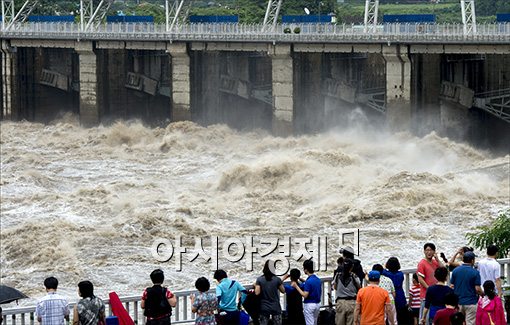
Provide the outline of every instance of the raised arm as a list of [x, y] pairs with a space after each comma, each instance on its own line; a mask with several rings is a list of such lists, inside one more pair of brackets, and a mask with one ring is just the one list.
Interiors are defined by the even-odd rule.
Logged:
[[303, 291], [296, 282], [292, 282], [292, 284], [291, 284], [299, 293], [302, 297], [306, 299], [307, 297], [308, 299], [309, 293], [308, 291]]

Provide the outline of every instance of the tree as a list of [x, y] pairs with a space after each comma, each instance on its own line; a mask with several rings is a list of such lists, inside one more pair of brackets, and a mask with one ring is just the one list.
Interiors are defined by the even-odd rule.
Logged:
[[470, 243], [479, 249], [485, 250], [489, 245], [493, 244], [499, 246], [499, 253], [500, 257], [507, 257], [510, 251], [510, 210], [501, 212], [497, 219], [490, 225], [481, 227], [477, 232], [467, 234], [466, 237]]

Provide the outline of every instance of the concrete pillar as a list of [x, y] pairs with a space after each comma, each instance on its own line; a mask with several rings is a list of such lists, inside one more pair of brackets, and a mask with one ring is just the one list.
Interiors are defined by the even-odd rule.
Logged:
[[411, 89], [411, 66], [407, 47], [398, 45], [383, 46], [383, 54], [386, 64], [386, 116], [388, 125], [391, 130], [398, 131], [406, 131], [410, 130], [411, 124], [411, 103], [410, 99]]
[[8, 41], [6, 40], [1, 40], [1, 69], [2, 101], [2, 110], [0, 115], [2, 119], [10, 119], [15, 118], [16, 114], [16, 77], [16, 53], [12, 49]]
[[171, 68], [172, 74], [171, 78], [172, 86], [172, 121], [191, 120], [190, 89], [191, 85], [190, 76], [190, 59], [187, 50], [186, 43], [169, 43], [167, 46], [167, 51], [171, 57]]
[[100, 113], [98, 95], [97, 68], [97, 57], [93, 50], [93, 42], [82, 41], [76, 43], [75, 49], [79, 57], [79, 80], [80, 106], [79, 104], [80, 120], [81, 124], [85, 126], [92, 126], [98, 124], [100, 120]]
[[293, 103], [293, 60], [291, 54], [291, 45], [281, 44], [270, 46], [269, 52], [272, 62], [272, 86], [273, 108], [273, 115], [272, 128], [275, 135], [285, 136], [293, 133], [294, 106]]

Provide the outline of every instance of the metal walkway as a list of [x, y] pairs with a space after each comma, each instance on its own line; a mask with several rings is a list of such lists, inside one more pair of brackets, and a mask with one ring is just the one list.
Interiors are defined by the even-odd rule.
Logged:
[[505, 89], [475, 94], [474, 102], [474, 106], [483, 110], [509, 123], [510, 123], [510, 88]]

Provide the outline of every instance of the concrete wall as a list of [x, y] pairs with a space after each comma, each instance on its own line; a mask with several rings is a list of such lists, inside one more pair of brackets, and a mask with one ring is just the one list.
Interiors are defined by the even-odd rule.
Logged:
[[441, 126], [440, 109], [440, 102], [439, 98], [440, 94], [441, 76], [441, 54], [416, 54], [410, 55], [412, 67], [411, 95], [412, 113], [412, 131], [419, 135], [424, 135], [429, 133], [434, 130], [440, 130]]
[[[159, 124], [170, 120], [171, 114], [171, 76], [170, 59], [166, 51], [128, 50], [109, 49], [99, 51], [98, 56], [101, 62], [101, 72], [100, 79], [103, 83], [104, 99], [103, 103], [106, 121], [119, 118], [130, 119], [139, 119], [149, 124]], [[129, 72], [145, 76], [159, 82], [159, 87], [166, 89], [155, 94], [148, 93], [141, 90], [131, 89], [126, 87]]]
[[321, 90], [323, 77], [322, 78], [323, 60], [324, 54], [320, 53], [294, 53], [294, 104], [295, 110], [294, 123], [295, 133], [304, 133], [315, 132], [323, 129], [325, 122], [325, 97]]
[[192, 67], [191, 81], [192, 85], [191, 92], [192, 119], [204, 125], [219, 123], [225, 123], [230, 126], [239, 129], [251, 129], [258, 128], [270, 130], [272, 118], [271, 105], [253, 97], [243, 89], [238, 93], [231, 93], [221, 90], [222, 77], [227, 77], [242, 86], [247, 85], [253, 88], [270, 90], [271, 76], [271, 64], [268, 56], [258, 52], [230, 52], [208, 51], [193, 51], [191, 57]]
[[[42, 122], [48, 122], [52, 120], [66, 112], [78, 113], [78, 92], [72, 89], [72, 83], [78, 81], [77, 70], [77, 57], [72, 49], [68, 49], [52, 48], [48, 49], [40, 48], [17, 48], [17, 110], [16, 108], [17, 119], [24, 119]], [[61, 89], [40, 83], [43, 69], [58, 73], [66, 79], [62, 83], [63, 90]]]

